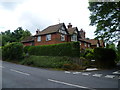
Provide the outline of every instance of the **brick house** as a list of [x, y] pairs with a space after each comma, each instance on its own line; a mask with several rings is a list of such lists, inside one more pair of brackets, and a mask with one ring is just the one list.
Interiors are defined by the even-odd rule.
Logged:
[[104, 45], [103, 41], [101, 41], [93, 39], [86, 39], [85, 34], [85, 30], [84, 32], [81, 28], [80, 32], [77, 27], [72, 27], [71, 23], [70, 22], [67, 26], [67, 29], [64, 23], [60, 23], [58, 24], [49, 26], [43, 30], [41, 31], [37, 29], [36, 34], [34, 36], [30, 37], [28, 37], [21, 42], [26, 46], [29, 45], [35, 45], [33, 46], [42, 45], [46, 45], [55, 44], [67, 42], [79, 41], [80, 43], [80, 49], [92, 48], [99, 47], [104, 47]]

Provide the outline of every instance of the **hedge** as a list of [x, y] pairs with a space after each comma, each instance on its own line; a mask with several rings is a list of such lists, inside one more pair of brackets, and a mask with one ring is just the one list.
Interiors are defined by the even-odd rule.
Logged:
[[6, 44], [3, 48], [2, 46], [2, 56], [3, 60], [19, 60], [23, 58], [23, 44], [16, 42], [12, 42], [14, 43], [11, 43], [7, 45]]
[[116, 57], [116, 53], [113, 49], [103, 48], [95, 48], [94, 50], [94, 54], [97, 66], [100, 68], [113, 68], [115, 65], [115, 60], [117, 56]]
[[80, 49], [79, 42], [68, 42], [66, 43], [56, 44], [50, 45], [46, 45], [36, 46], [32, 46], [30, 47], [28, 52], [29, 52], [30, 55], [45, 56], [64, 56], [75, 57], [79, 57], [80, 53]]

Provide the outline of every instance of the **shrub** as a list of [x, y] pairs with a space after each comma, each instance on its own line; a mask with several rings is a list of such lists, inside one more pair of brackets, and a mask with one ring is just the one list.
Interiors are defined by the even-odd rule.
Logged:
[[79, 49], [80, 51], [79, 42], [68, 42], [66, 43], [57, 44], [51, 45], [46, 45], [36, 46], [30, 47], [29, 52], [30, 55], [45, 56], [64, 56], [75, 57], [79, 57], [80, 53]]
[[115, 65], [116, 53], [113, 49], [103, 48], [95, 48], [94, 52], [96, 63], [99, 68], [113, 68]]
[[8, 60], [6, 59], [13, 60], [21, 60], [19, 59], [23, 58], [23, 44], [16, 42], [12, 43], [11, 43], [7, 45], [2, 48], [2, 52], [3, 60]]
[[38, 67], [51, 68], [62, 68], [64, 64], [70, 64], [71, 63], [71, 59], [68, 57], [59, 57], [45, 56], [35, 56], [33, 55], [29, 57], [24, 59], [21, 63], [22, 64], [34, 66]]
[[29, 49], [31, 46], [25, 46], [24, 48], [24, 52], [27, 53], [28, 53]]

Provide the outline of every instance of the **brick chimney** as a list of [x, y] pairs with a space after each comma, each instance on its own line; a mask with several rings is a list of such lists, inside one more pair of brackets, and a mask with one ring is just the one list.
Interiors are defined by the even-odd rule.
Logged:
[[38, 28], [36, 31], [36, 33], [37, 35], [40, 31]]
[[82, 39], [85, 39], [85, 33], [86, 35], [85, 30], [84, 32], [82, 28], [79, 32], [80, 32], [80, 35]]
[[67, 26], [68, 28], [72, 28], [72, 26], [70, 22]]

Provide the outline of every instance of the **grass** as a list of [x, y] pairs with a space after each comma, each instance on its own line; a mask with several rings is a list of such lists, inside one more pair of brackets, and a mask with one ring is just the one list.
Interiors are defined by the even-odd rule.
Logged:
[[69, 57], [59, 57], [45, 56], [32, 56], [34, 55], [30, 56], [26, 58], [24, 60], [23, 59], [21, 63], [20, 61], [20, 64], [33, 66], [37, 67], [50, 68], [63, 68], [63, 65], [66, 64], [71, 64], [72, 62]]

